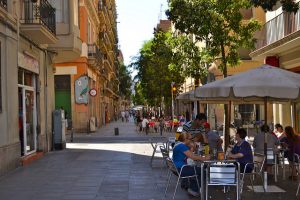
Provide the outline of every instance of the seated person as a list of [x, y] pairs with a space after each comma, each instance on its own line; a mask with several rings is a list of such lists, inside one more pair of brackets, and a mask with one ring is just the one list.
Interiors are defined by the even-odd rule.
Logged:
[[280, 141], [284, 136], [285, 138], [285, 132], [284, 134], [283, 128], [281, 124], [275, 124], [274, 134]]
[[245, 138], [247, 135], [246, 130], [242, 128], [238, 128], [240, 129], [237, 129], [236, 135], [235, 137], [237, 142], [234, 146], [232, 150], [228, 152], [228, 157], [234, 159], [236, 159], [238, 163], [239, 161], [240, 167], [240, 172], [244, 172], [248, 173], [252, 172], [253, 168], [253, 165], [247, 165], [247, 168], [245, 169], [246, 164], [249, 163], [253, 163], [253, 156], [251, 146], [246, 140], [245, 142]]
[[[187, 165], [187, 159], [190, 158], [193, 160], [208, 160], [210, 156], [204, 157], [194, 155], [187, 145], [190, 141], [190, 137], [191, 138], [189, 133], [183, 133], [179, 136], [178, 140], [179, 142], [174, 146], [173, 151], [173, 161], [179, 172], [183, 165]], [[195, 196], [199, 196], [199, 192], [198, 194], [199, 189], [197, 185], [197, 183], [195, 179], [190, 179], [188, 189], [188, 193], [191, 195]], [[183, 168], [182, 172], [182, 176], [188, 176], [195, 175], [194, 168], [195, 167], [189, 166]], [[196, 172], [199, 177], [200, 175], [202, 170], [198, 167], [196, 167], [197, 172]], [[200, 180], [200, 177], [197, 179]]]
[[278, 149], [276, 148], [279, 144], [279, 141], [276, 136], [271, 133], [268, 125], [265, 124], [261, 126], [261, 132], [256, 135], [254, 139], [253, 144], [254, 151], [255, 153], [264, 154], [264, 149], [265, 133], [267, 134], [267, 138], [266, 136], [267, 142], [267, 148], [271, 148], [275, 151]]
[[192, 140], [193, 140], [194, 143], [195, 141], [196, 146], [196, 150], [198, 153], [198, 154], [202, 153], [203, 147], [205, 143], [203, 136], [201, 133], [197, 133], [199, 134], [196, 134]]
[[217, 131], [211, 130], [210, 128], [210, 124], [206, 122], [204, 124], [206, 135], [205, 133], [210, 149], [217, 149], [217, 151], [223, 151], [222, 146], [223, 141], [220, 137]]
[[285, 126], [285, 133], [287, 137], [286, 139], [286, 143], [288, 148], [287, 157], [289, 161], [290, 167], [292, 168], [292, 172], [290, 177], [289, 178], [293, 180], [297, 180], [297, 172], [298, 174], [296, 167], [294, 166], [294, 162], [299, 162], [297, 159], [296, 161], [294, 155], [295, 153], [299, 155], [300, 155], [300, 136], [296, 135], [293, 128], [291, 126], [287, 126], [286, 128]]
[[[188, 146], [191, 152], [195, 153], [196, 149], [196, 143], [192, 141], [188, 141], [190, 142], [187, 142], [187, 146]], [[195, 165], [195, 163], [193, 159], [189, 158], [187, 158], [187, 164], [193, 166]]]

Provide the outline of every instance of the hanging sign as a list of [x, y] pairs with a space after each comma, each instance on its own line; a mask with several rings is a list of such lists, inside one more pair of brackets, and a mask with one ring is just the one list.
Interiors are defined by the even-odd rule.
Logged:
[[77, 104], [88, 104], [88, 90], [89, 92], [88, 83], [88, 77], [86, 76], [82, 76], [76, 80], [75, 83], [75, 100]]
[[97, 90], [93, 88], [93, 90], [92, 88], [89, 92], [90, 96], [95, 97], [97, 94]]

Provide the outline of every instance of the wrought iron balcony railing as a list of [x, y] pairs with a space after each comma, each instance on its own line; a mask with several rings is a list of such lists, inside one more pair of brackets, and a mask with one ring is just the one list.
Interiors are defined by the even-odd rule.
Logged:
[[102, 55], [99, 49], [96, 44], [88, 44], [88, 58], [91, 59], [95, 59], [97, 63], [100, 63], [102, 58]]
[[7, 0], [0, 0], [0, 6], [5, 9], [7, 9]]
[[261, 35], [263, 35], [263, 38], [258, 39], [256, 48], [259, 49], [263, 47], [271, 44], [295, 32], [300, 30], [300, 12], [298, 9], [297, 13], [283, 13], [279, 15], [273, 19], [267, 22], [266, 22], [261, 31]]
[[56, 34], [56, 23], [55, 10], [47, 0], [38, 0], [40, 1], [34, 0], [24, 0], [24, 12], [23, 16], [22, 23], [27, 24], [41, 24], [47, 27], [49, 31], [51, 31], [55, 36]]

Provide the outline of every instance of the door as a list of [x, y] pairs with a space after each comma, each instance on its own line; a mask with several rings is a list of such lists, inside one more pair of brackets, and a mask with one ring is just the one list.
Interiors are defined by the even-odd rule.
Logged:
[[36, 151], [36, 99], [34, 90], [26, 89], [21, 87], [20, 86], [18, 90], [19, 102], [19, 134], [21, 146], [21, 156], [27, 155], [32, 153]]

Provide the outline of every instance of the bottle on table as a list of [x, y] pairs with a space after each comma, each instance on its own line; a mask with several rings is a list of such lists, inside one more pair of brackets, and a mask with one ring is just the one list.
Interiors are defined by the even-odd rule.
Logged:
[[210, 152], [209, 147], [209, 146], [206, 142], [204, 145], [204, 153], [206, 156], [209, 155]]

